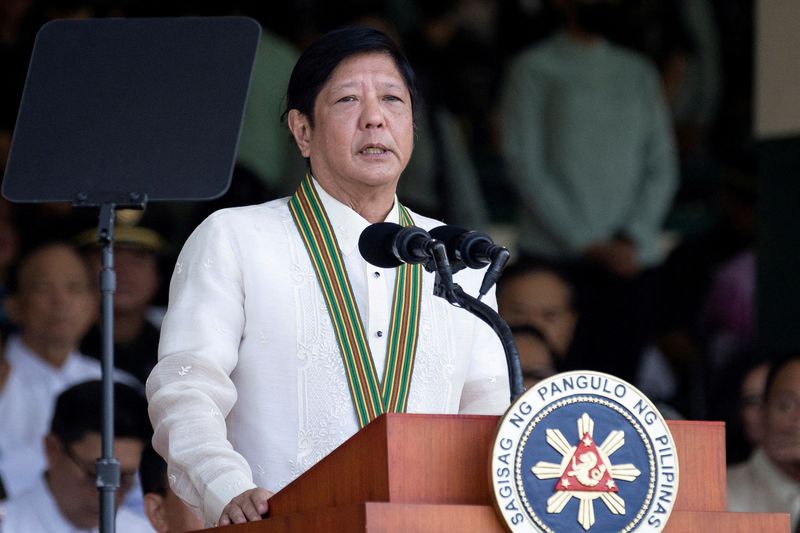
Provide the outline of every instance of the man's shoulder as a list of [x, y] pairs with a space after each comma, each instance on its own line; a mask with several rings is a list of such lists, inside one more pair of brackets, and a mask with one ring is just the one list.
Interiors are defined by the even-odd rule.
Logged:
[[42, 523], [41, 519], [46, 517], [53, 512], [53, 505], [48, 497], [44, 483], [39, 481], [8, 500], [0, 503], [0, 532], [9, 533], [20, 531], [28, 531], [45, 530], [39, 528], [47, 528], [58, 522], [54, 516], [51, 524]]
[[266, 222], [276, 220], [280, 220], [289, 213], [288, 208], [289, 197], [285, 197], [258, 204], [226, 208], [214, 212], [201, 224], [234, 225], [244, 222], [248, 222], [262, 221]]
[[544, 69], [556, 60], [558, 42], [559, 42], [557, 34], [531, 44], [521, 50], [513, 57], [510, 65], [512, 69], [523, 69], [527, 70], [534, 69]]
[[654, 82], [659, 82], [660, 78], [656, 66], [651, 59], [639, 51], [614, 43], [609, 43], [609, 56], [611, 60], [616, 67], [614, 71], [616, 75], [626, 75]]
[[262, 237], [282, 227], [291, 216], [288, 206], [289, 198], [286, 197], [259, 204], [221, 209], [213, 213], [200, 223], [190, 237], [190, 241], [199, 241], [204, 245], [214, 243], [230, 243], [240, 238], [246, 240], [258, 236]]

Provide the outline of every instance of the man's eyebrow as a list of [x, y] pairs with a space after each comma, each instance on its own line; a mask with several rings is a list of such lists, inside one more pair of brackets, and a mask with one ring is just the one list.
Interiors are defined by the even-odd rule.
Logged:
[[[334, 92], [337, 91], [345, 90], [356, 87], [360, 85], [360, 83], [356, 81], [347, 81], [337, 85], [333, 86], [329, 89]], [[398, 89], [405, 90], [406, 88], [405, 83], [400, 83], [393, 81], [386, 81], [384, 82], [379, 82], [378, 85], [384, 88], [389, 89]]]

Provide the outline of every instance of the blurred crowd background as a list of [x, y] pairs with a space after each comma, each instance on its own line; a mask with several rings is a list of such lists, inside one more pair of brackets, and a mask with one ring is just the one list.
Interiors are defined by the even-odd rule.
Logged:
[[[284, 91], [292, 67], [302, 48], [326, 31], [344, 24], [367, 24], [383, 30], [400, 42], [419, 78], [423, 99], [416, 109], [417, 137], [414, 157], [402, 178], [398, 198], [417, 211], [490, 234], [513, 250], [516, 263], [499, 287], [500, 311], [515, 328], [530, 381], [573, 367], [611, 371], [637, 384], [672, 417], [726, 420], [729, 431], [729, 461], [744, 460], [757, 438], [744, 430], [743, 408], [758, 404], [763, 381], [754, 387], [744, 377], [774, 356], [757, 350], [755, 324], [755, 227], [758, 202], [752, 131], [753, 1], [743, 0], [618, 0], [594, 17], [579, 16], [578, 0], [409, 0], [264, 2], [253, 0], [3, 0], [0, 4], [0, 161], [6, 161], [36, 32], [47, 21], [65, 18], [206, 16], [247, 15], [263, 27], [231, 189], [214, 202], [152, 204], [143, 212], [119, 212], [118, 250], [119, 290], [115, 300], [117, 365], [142, 383], [156, 358], [159, 319], [167, 302], [168, 283], [178, 251], [194, 227], [215, 209], [266, 201], [292, 193], [305, 171], [281, 119]], [[99, 255], [93, 243], [98, 213], [60, 204], [13, 205], [2, 199], [0, 214], [0, 292], [18, 304], [3, 310], [2, 321], [12, 339], [35, 319], [19, 310], [29, 270], [45, 255], [63, 271], [65, 249], [41, 246], [56, 239], [76, 248], [92, 272], [98, 269]], [[537, 198], [556, 193], [585, 199], [585, 213], [566, 212], [565, 233], [575, 229], [574, 243], [540, 248], [527, 226], [550, 215]], [[603, 219], [614, 210], [632, 211], [641, 207], [653, 236], [638, 235], [636, 224], [611, 227], [600, 243], [580, 236], [581, 217]], [[82, 354], [99, 356], [99, 329], [89, 320], [74, 333]], [[546, 173], [583, 174], [541, 189], [529, 189], [541, 176]], [[629, 167], [643, 168], [661, 178], [617, 179]], [[647, 94], [652, 106], [631, 112], [627, 104]], [[583, 52], [600, 43], [608, 55], [596, 59]], [[633, 164], [614, 150], [630, 142]], [[565, 28], [579, 37], [573, 50], [563, 38]], [[581, 133], [596, 120], [602, 121], [594, 136]], [[542, 124], [535, 124], [536, 102], [542, 103]], [[589, 95], [581, 108], [582, 91], [597, 89], [597, 96]]]

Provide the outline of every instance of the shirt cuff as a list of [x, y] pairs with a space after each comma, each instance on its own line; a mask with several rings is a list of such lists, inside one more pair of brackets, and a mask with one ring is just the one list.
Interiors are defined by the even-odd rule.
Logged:
[[225, 506], [235, 497], [245, 491], [257, 487], [243, 472], [234, 471], [223, 474], [207, 485], [203, 499], [203, 505], [204, 517], [206, 524], [216, 527], [221, 514]]

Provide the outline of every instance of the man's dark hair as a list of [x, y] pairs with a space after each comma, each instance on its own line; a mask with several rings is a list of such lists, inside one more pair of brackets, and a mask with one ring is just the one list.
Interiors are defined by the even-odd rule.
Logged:
[[[50, 431], [55, 436], [65, 445], [81, 440], [88, 433], [102, 433], [102, 381], [94, 380], [75, 385], [62, 392], [57, 398]], [[150, 437], [151, 432], [145, 399], [133, 387], [120, 383], [114, 383], [114, 430], [116, 438], [131, 438], [147, 442]]]
[[547, 273], [554, 275], [558, 278], [565, 284], [569, 291], [569, 302], [570, 306], [573, 310], [577, 309], [578, 303], [575, 288], [573, 283], [564, 271], [558, 265], [553, 262], [543, 258], [524, 258], [513, 263], [504, 269], [500, 279], [498, 280], [496, 292], [499, 295], [505, 285], [514, 279], [523, 277], [530, 274]]
[[155, 493], [165, 497], [167, 489], [167, 465], [163, 458], [155, 451], [151, 444], [147, 443], [143, 450], [139, 468], [140, 481], [143, 494]]
[[287, 89], [287, 106], [284, 117], [288, 114], [289, 110], [296, 109], [308, 117], [310, 124], [314, 126], [314, 106], [316, 99], [324, 84], [328, 81], [336, 67], [344, 60], [355, 55], [369, 53], [385, 53], [391, 57], [404, 80], [411, 97], [412, 108], [417, 95], [416, 80], [410, 64], [397, 45], [386, 34], [373, 28], [354, 26], [346, 26], [326, 33], [306, 49], [299, 58], [292, 72]]
[[765, 404], [769, 401], [774, 383], [778, 376], [789, 364], [797, 362], [800, 363], [800, 352], [787, 355], [775, 360], [770, 366], [765, 383], [763, 398]]

